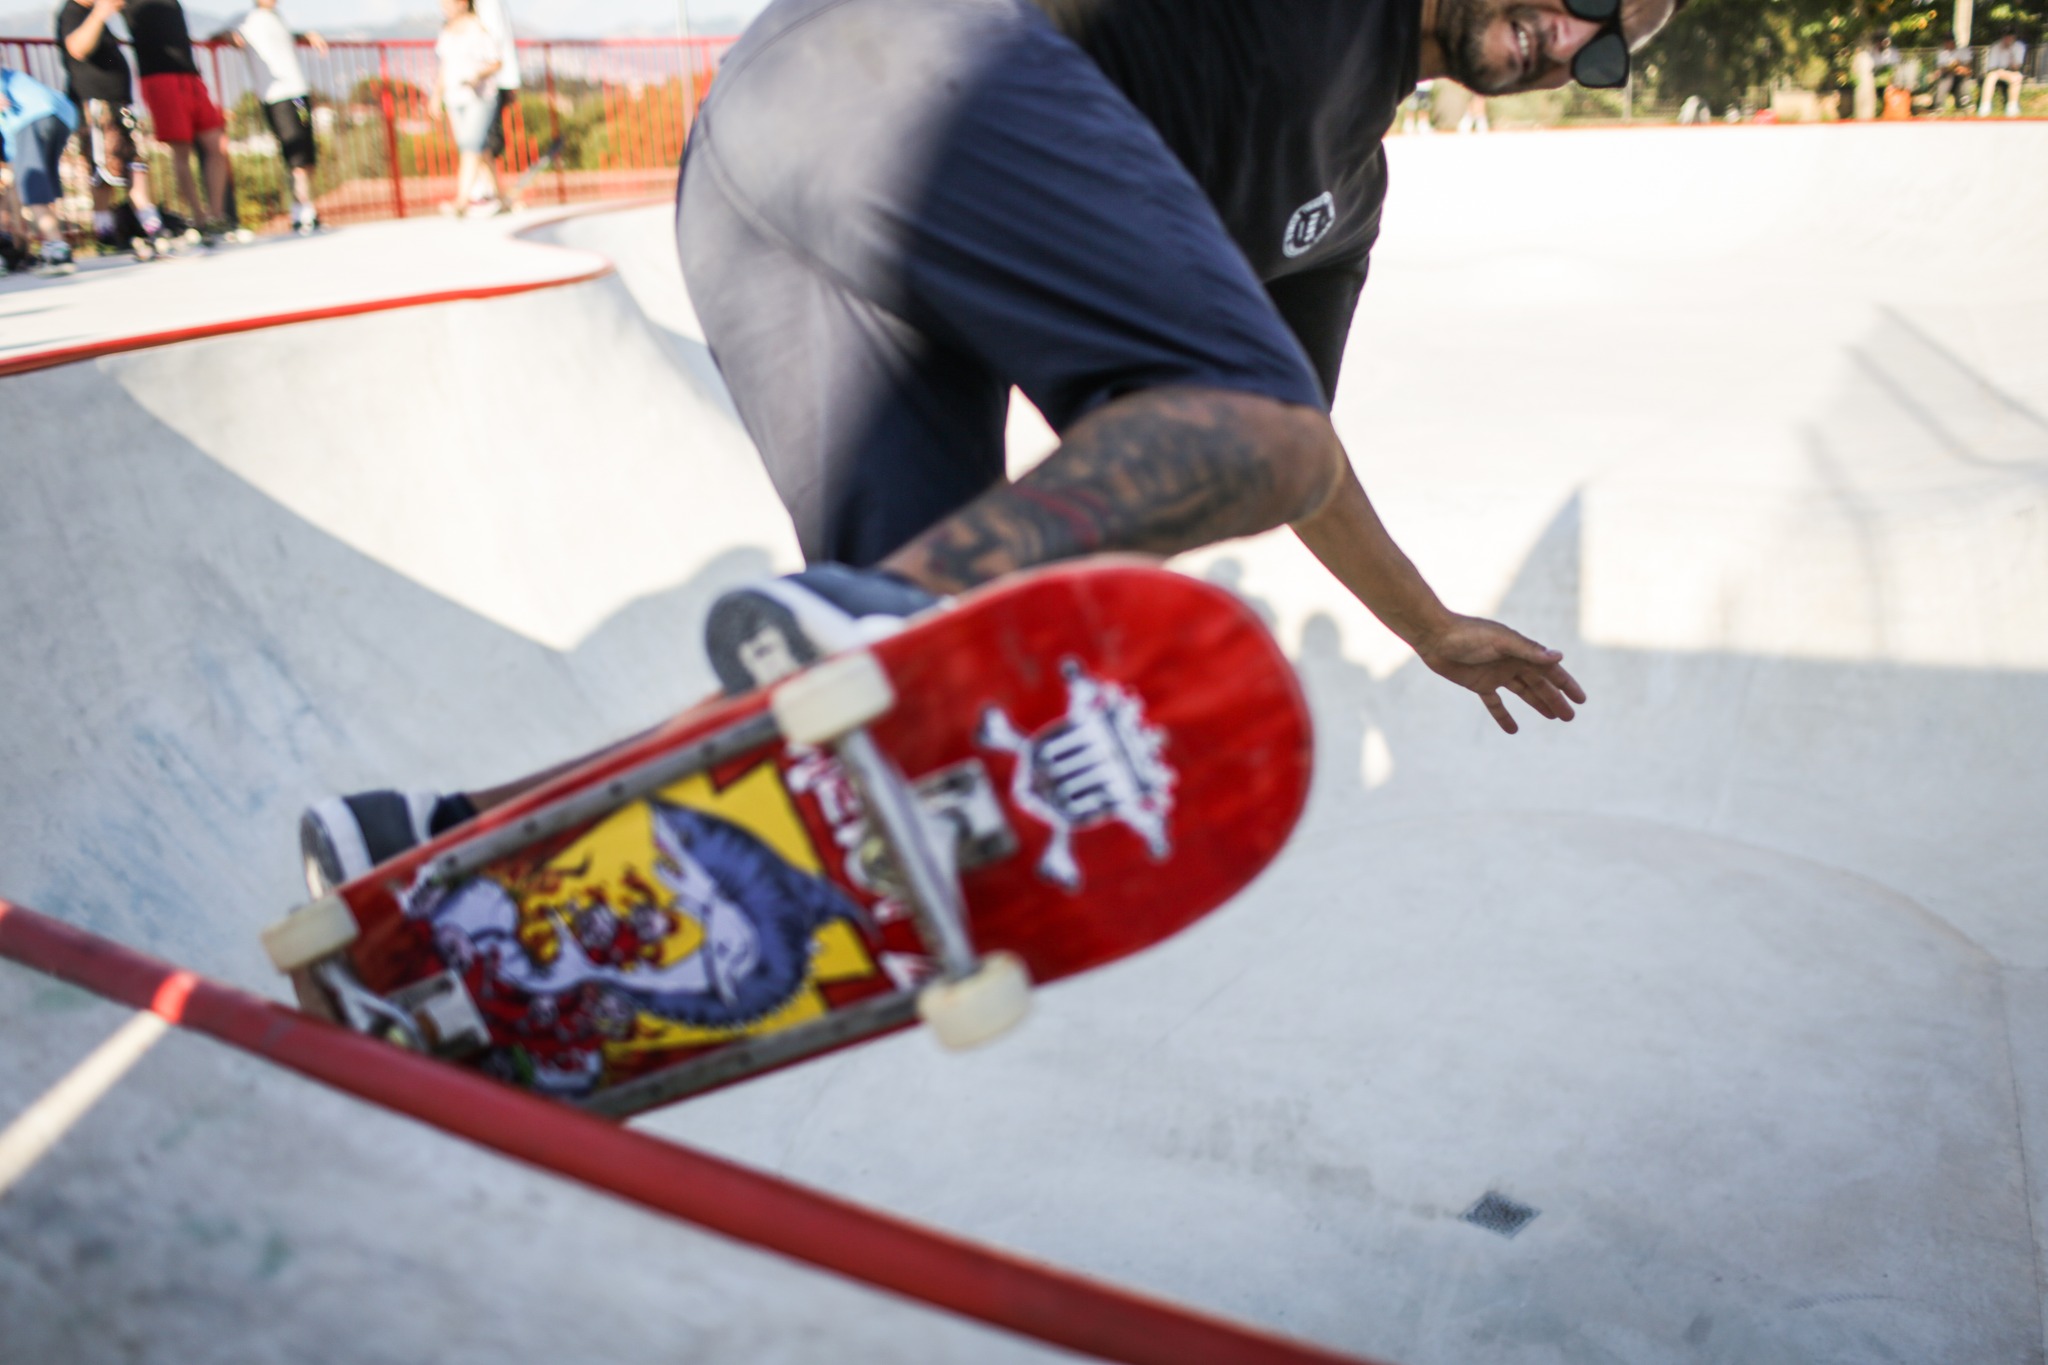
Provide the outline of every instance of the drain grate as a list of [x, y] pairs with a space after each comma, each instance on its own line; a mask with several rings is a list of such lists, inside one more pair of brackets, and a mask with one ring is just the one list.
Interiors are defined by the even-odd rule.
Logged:
[[1512, 1238], [1537, 1216], [1539, 1211], [1494, 1191], [1489, 1191], [1461, 1216], [1462, 1220], [1507, 1238]]

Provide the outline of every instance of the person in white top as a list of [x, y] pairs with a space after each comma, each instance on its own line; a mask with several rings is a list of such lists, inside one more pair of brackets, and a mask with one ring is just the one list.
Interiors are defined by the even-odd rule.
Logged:
[[502, 62], [500, 44], [478, 18], [474, 0], [441, 0], [445, 21], [436, 45], [440, 71], [432, 104], [435, 113], [445, 109], [461, 157], [455, 195], [442, 211], [480, 216], [498, 211], [500, 202], [495, 170], [486, 154], [490, 125], [497, 121], [497, 74]]
[[507, 110], [516, 104], [521, 84], [520, 60], [516, 36], [505, 0], [475, 0], [475, 14], [498, 42], [500, 63], [496, 78], [496, 113], [489, 132], [485, 153], [495, 163], [504, 156], [506, 149], [505, 117]]
[[255, 7], [215, 37], [215, 41], [232, 41], [250, 57], [268, 120], [290, 173], [294, 200], [291, 223], [302, 236], [318, 231], [319, 223], [311, 176], [318, 160], [311, 110], [311, 89], [296, 51], [301, 42], [324, 55], [329, 47], [317, 32], [294, 36], [277, 12], [278, 0], [255, 0]]
[[1978, 109], [1978, 118], [1990, 117], [1994, 92], [2002, 85], [2005, 90], [2005, 110], [2007, 117], [2018, 117], [2026, 44], [2018, 39], [2015, 31], [2008, 29], [1986, 50], [1984, 75]]

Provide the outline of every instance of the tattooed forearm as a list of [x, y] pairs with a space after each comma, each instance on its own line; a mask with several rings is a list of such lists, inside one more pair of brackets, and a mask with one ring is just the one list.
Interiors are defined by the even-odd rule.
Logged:
[[891, 556], [889, 566], [939, 590], [957, 591], [1019, 568], [1112, 549], [1165, 555], [1270, 528], [1311, 513], [1329, 494], [1342, 454], [1321, 415], [1249, 395], [1207, 390], [1150, 390], [1112, 404], [1073, 427], [1061, 448], [1017, 484], [993, 489]]

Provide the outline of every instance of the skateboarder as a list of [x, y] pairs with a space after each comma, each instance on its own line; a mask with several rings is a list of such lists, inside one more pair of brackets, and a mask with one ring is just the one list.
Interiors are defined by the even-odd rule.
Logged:
[[[1387, 185], [1380, 142], [1417, 79], [1447, 76], [1484, 95], [1627, 80], [1630, 53], [1671, 17], [1673, 0], [1192, 0], [776, 0], [727, 56], [686, 152], [677, 220], [683, 266], [712, 351], [814, 567], [720, 600], [707, 627], [712, 658], [728, 688], [753, 685], [959, 590], [1032, 565], [1111, 549], [1165, 555], [1287, 524], [1331, 572], [1439, 674], [1477, 693], [1504, 731], [1516, 730], [1503, 689], [1546, 718], [1569, 720], [1584, 694], [1557, 654], [1499, 624], [1450, 612], [1382, 527], [1327, 416]], [[301, 826], [309, 861], [348, 876], [526, 784], [469, 797], [377, 795], [323, 802]], [[1017, 384], [1063, 437], [1060, 448], [1015, 485], [1004, 481], [1004, 403]]]

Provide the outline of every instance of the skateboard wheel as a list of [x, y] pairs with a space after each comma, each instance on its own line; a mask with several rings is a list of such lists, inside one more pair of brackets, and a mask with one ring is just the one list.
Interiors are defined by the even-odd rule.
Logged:
[[1028, 1011], [1031, 983], [1026, 965], [1015, 954], [1000, 952], [988, 955], [974, 973], [956, 980], [935, 982], [920, 991], [917, 1001], [918, 1014], [932, 1029], [941, 1044], [950, 1050], [962, 1050], [984, 1044], [1016, 1025]]
[[824, 745], [887, 713], [895, 701], [894, 689], [881, 665], [869, 652], [861, 651], [830, 658], [783, 683], [771, 695], [771, 710], [785, 738], [793, 744]]
[[302, 906], [262, 932], [263, 944], [274, 966], [281, 972], [289, 973], [318, 961], [348, 946], [357, 936], [357, 926], [347, 904], [337, 895], [329, 894]]

